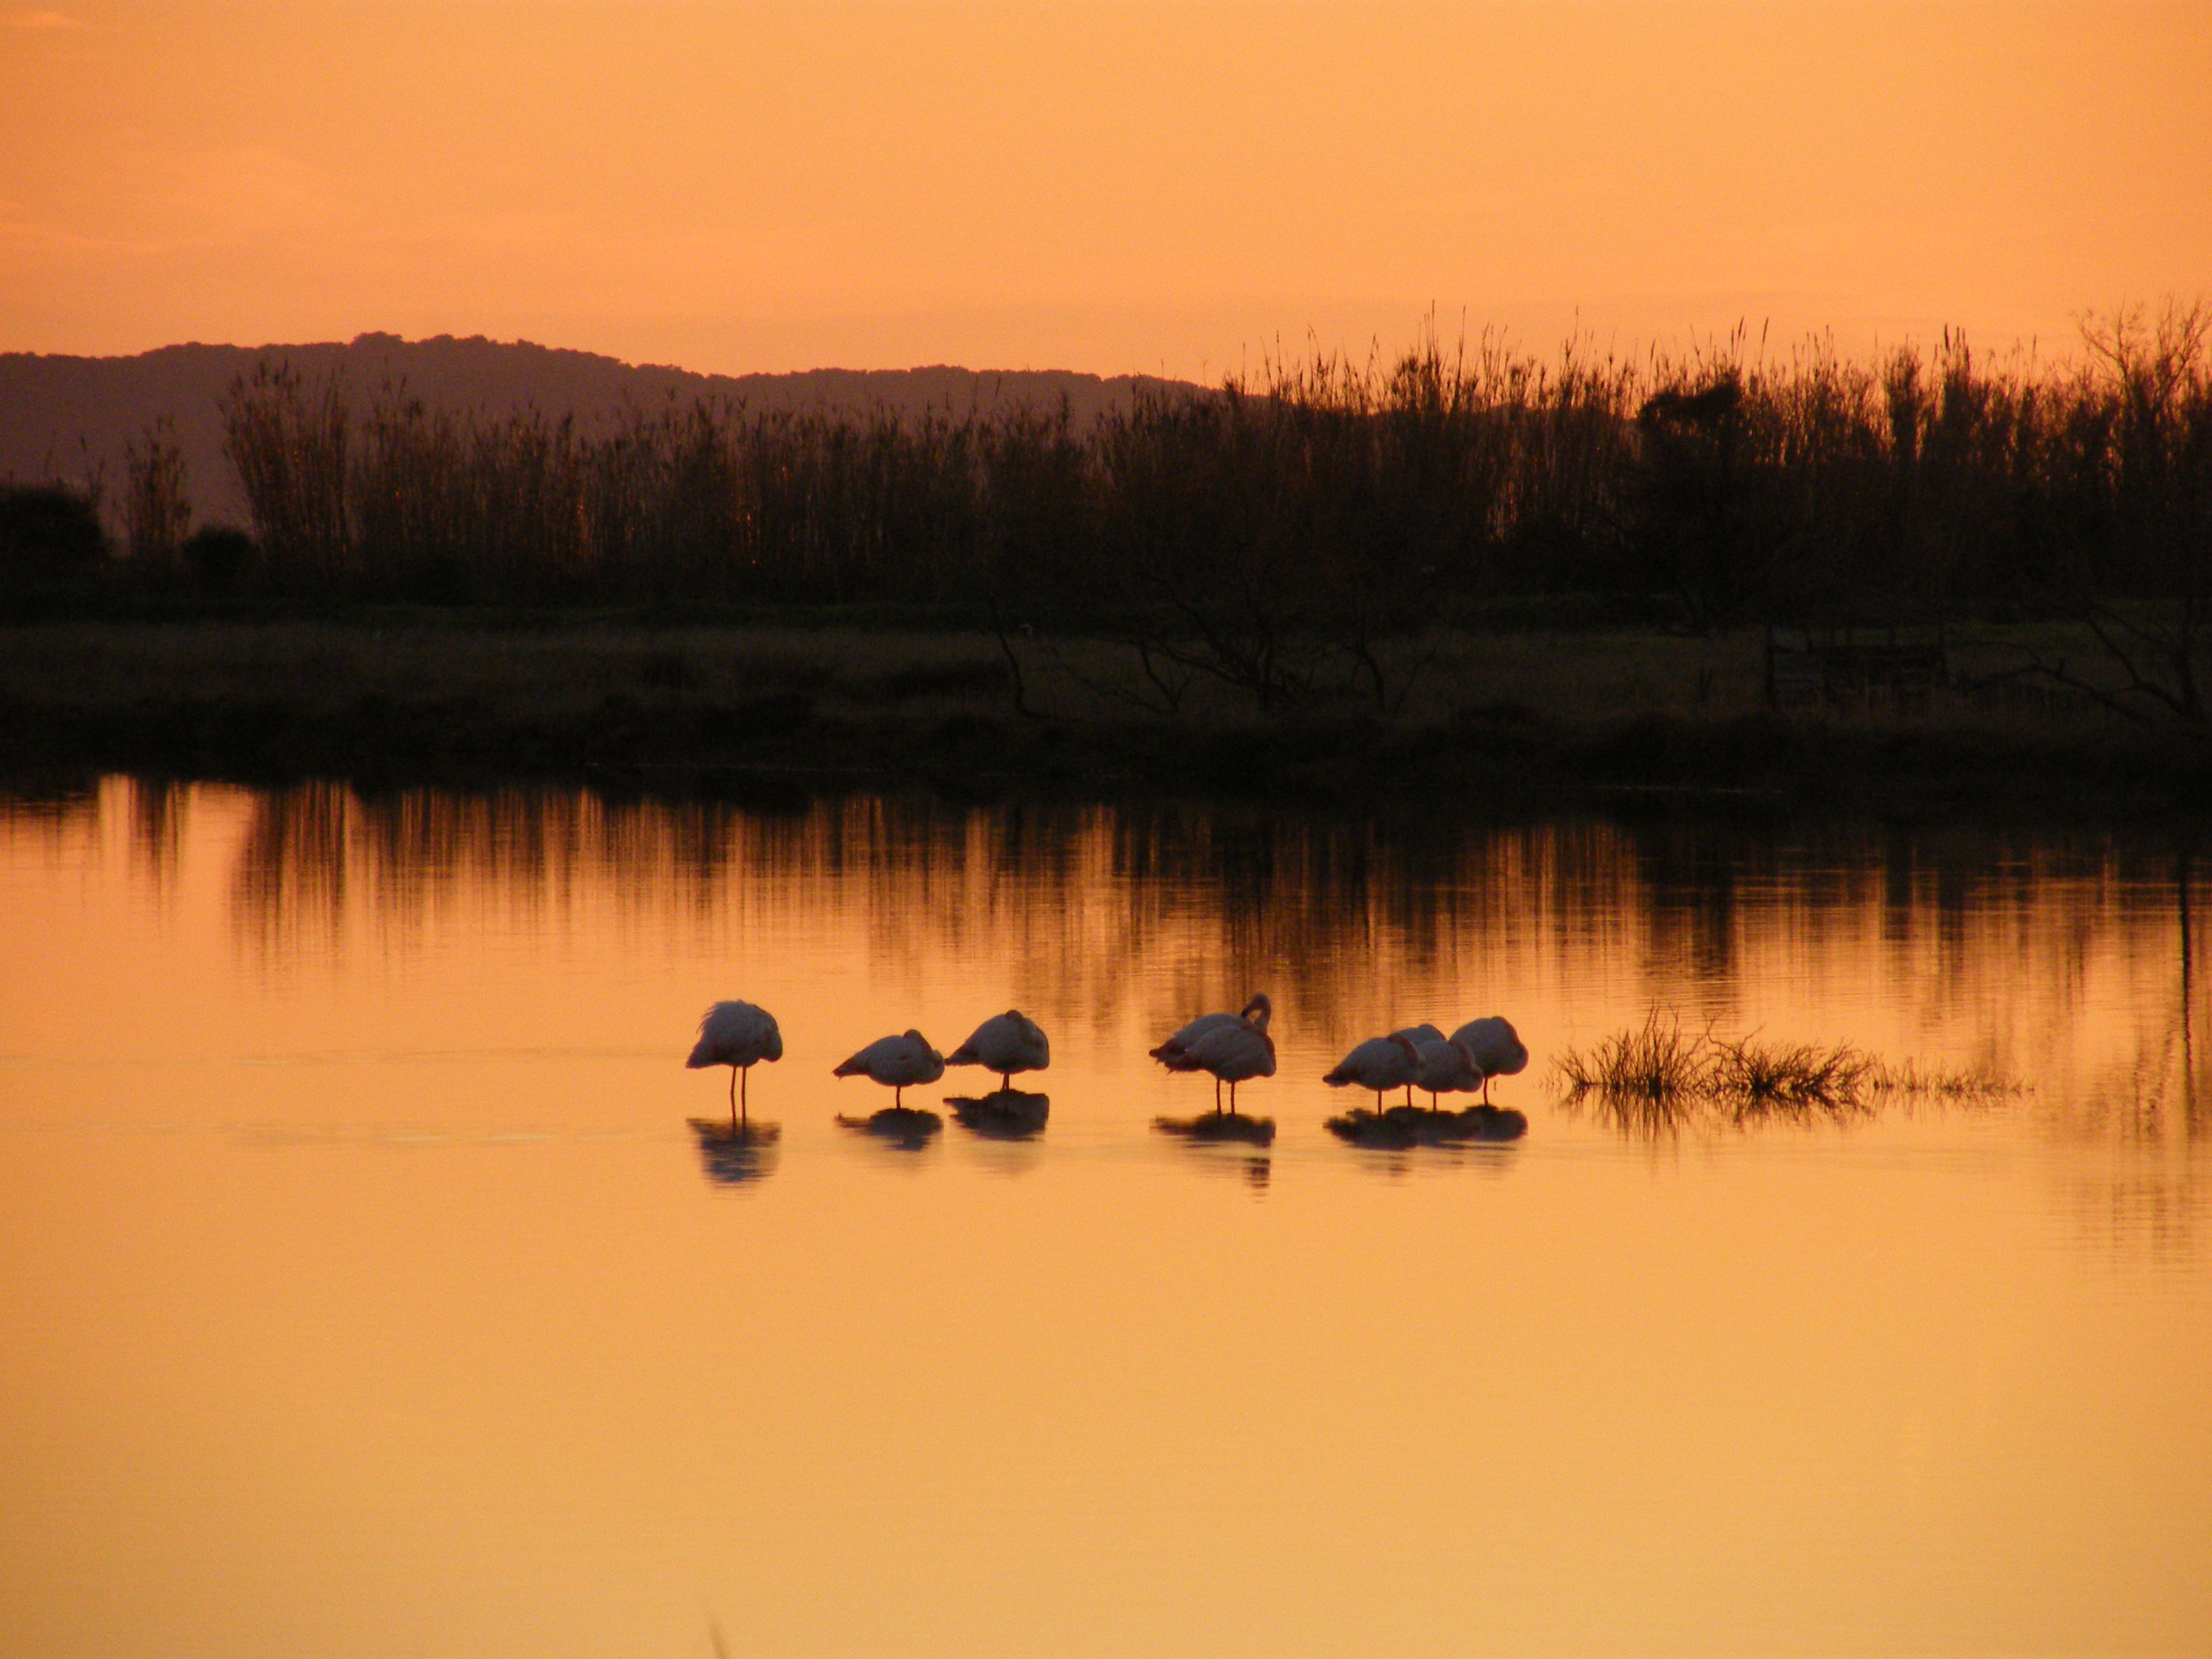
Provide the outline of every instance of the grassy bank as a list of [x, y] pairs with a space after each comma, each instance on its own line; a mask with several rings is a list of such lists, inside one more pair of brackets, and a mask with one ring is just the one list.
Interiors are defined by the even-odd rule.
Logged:
[[0, 630], [0, 769], [16, 775], [98, 769], [265, 781], [318, 775], [374, 782], [568, 780], [617, 791], [738, 794], [919, 786], [958, 793], [1175, 794], [1358, 802], [1462, 815], [1681, 796], [1778, 807], [1987, 813], [2190, 811], [2212, 801], [2212, 745], [2191, 732], [2136, 727], [2078, 698], [1993, 676], [2022, 641], [1998, 629], [1954, 644], [1954, 686], [1910, 716], [1881, 709], [1781, 717], [1765, 709], [1763, 636], [1746, 632], [1699, 637], [1601, 629], [1442, 635], [1402, 646], [1409, 696], [1387, 720], [1355, 697], [1306, 699], [1260, 720], [1229, 690], [1195, 684], [1172, 715], [1146, 711], [1147, 678], [1134, 653], [1110, 642], [867, 629], [827, 620], [686, 629], [608, 623], [586, 627], [489, 628], [463, 615], [416, 614], [347, 623], [56, 623]]

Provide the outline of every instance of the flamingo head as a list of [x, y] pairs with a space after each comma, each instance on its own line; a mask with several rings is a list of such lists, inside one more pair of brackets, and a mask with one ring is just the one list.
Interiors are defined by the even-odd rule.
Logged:
[[1463, 1073], [1469, 1080], [1467, 1086], [1472, 1088], [1478, 1086], [1484, 1081], [1485, 1073], [1474, 1060], [1470, 1050], [1466, 1044], [1453, 1040], [1449, 1045], [1457, 1054], [1462, 1063]]
[[1255, 994], [1241, 1012], [1241, 1017], [1255, 1030], [1265, 1033], [1271, 1018], [1272, 1006], [1269, 998], [1264, 994]]

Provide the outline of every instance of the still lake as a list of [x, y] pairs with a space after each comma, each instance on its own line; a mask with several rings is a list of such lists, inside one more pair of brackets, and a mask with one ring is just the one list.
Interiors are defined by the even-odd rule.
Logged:
[[[0, 1652], [13, 1656], [374, 1656], [2201, 1654], [2212, 1650], [2212, 1026], [2203, 983], [2212, 859], [2163, 831], [1909, 830], [1690, 820], [1396, 827], [1228, 809], [987, 806], [866, 799], [765, 811], [530, 791], [482, 795], [160, 787], [119, 779], [0, 802]], [[1856, 1045], [1892, 1061], [2003, 1078], [2016, 1093], [1893, 1101], [1858, 1116], [1627, 1131], [1556, 1096], [1553, 1060], [1662, 1008], [1697, 1029]], [[1354, 1041], [1402, 1024], [1511, 1018], [1534, 1058], [1493, 1093], [1531, 1120], [1517, 1144], [1389, 1153], [1343, 1146], [1322, 1125], [1352, 1101], [1318, 1079]], [[988, 1139], [955, 1124], [914, 1151], [839, 1127], [890, 1097], [830, 1068], [870, 1038], [915, 1025], [943, 1050], [1011, 1005], [1050, 1031], [1049, 1124], [1032, 1140]], [[1211, 1105], [1206, 1079], [1164, 1075], [1145, 1050], [1186, 1018], [1270, 993], [1281, 1069], [1242, 1100], [1279, 1125], [1272, 1147], [1193, 1146], [1152, 1132], [1153, 1117]], [[787, 1056], [751, 1073], [750, 1113], [782, 1133], [750, 1159], [719, 1156], [687, 1123], [724, 1113], [728, 1073], [682, 1066], [704, 1005], [742, 995], [780, 1016]], [[988, 1086], [957, 1070], [909, 1103]]]

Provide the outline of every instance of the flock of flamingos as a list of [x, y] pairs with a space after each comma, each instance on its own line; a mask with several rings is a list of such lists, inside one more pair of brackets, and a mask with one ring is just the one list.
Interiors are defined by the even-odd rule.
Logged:
[[[1470, 1020], [1449, 1036], [1428, 1023], [1361, 1042], [1322, 1080], [1334, 1087], [1356, 1086], [1376, 1092], [1376, 1104], [1328, 1121], [1330, 1130], [1355, 1143], [1386, 1145], [1516, 1139], [1527, 1129], [1523, 1114], [1488, 1103], [1490, 1080], [1524, 1070], [1529, 1053], [1507, 1019], [1493, 1016]], [[832, 1069], [836, 1078], [863, 1077], [894, 1090], [894, 1104], [865, 1119], [839, 1119], [851, 1127], [907, 1137], [937, 1127], [936, 1115], [904, 1106], [903, 1089], [939, 1081], [948, 1066], [976, 1066], [1000, 1076], [1000, 1090], [980, 1099], [950, 1101], [964, 1121], [1006, 1132], [1031, 1133], [1042, 1127], [1048, 1097], [1013, 1090], [1012, 1078], [1050, 1066], [1049, 1041], [1036, 1021], [1017, 1010], [988, 1018], [951, 1055], [941, 1054], [915, 1029], [870, 1042]], [[1215, 1083], [1214, 1113], [1192, 1120], [1159, 1119], [1157, 1127], [1203, 1139], [1272, 1139], [1273, 1120], [1247, 1117], [1236, 1109], [1237, 1085], [1277, 1071], [1269, 998], [1255, 994], [1240, 1012], [1201, 1014], [1148, 1052], [1170, 1072], [1210, 1073]], [[703, 1016], [687, 1066], [732, 1068], [730, 1135], [746, 1133], [745, 1087], [752, 1065], [781, 1059], [784, 1043], [775, 1016], [751, 1003], [732, 1000], [714, 1003]], [[1481, 1092], [1482, 1102], [1458, 1112], [1441, 1108], [1440, 1095]], [[1416, 1087], [1431, 1096], [1425, 1109], [1412, 1103]], [[1386, 1106], [1385, 1097], [1402, 1087], [1405, 1103]]]

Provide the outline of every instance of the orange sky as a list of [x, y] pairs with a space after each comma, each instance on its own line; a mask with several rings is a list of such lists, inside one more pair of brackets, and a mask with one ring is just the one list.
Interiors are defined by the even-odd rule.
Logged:
[[478, 331], [720, 372], [939, 362], [1212, 375], [1272, 345], [1401, 343], [1433, 307], [1445, 331], [1499, 322], [1545, 349], [1577, 324], [1620, 343], [1767, 322], [1779, 337], [1826, 325], [1850, 350], [1960, 322], [1985, 341], [2071, 342], [2075, 316], [2127, 300], [2212, 292], [2212, 5], [1698, 3], [1128, 5], [1078, 0], [890, 5], [179, 3], [0, 4], [0, 349], [117, 354], [191, 338], [234, 343]]

